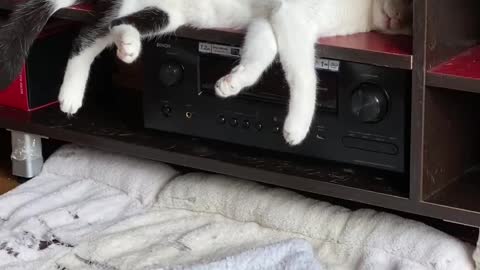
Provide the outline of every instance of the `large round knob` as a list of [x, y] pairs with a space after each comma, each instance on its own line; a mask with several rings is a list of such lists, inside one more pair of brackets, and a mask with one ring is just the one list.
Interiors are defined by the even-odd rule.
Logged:
[[182, 65], [178, 63], [173, 61], [169, 61], [161, 64], [158, 76], [159, 76], [160, 82], [166, 87], [170, 87], [174, 85], [179, 83], [182, 80], [183, 76], [183, 67]]
[[361, 121], [367, 123], [373, 123], [381, 121], [385, 116], [387, 112], [388, 108], [388, 97], [384, 89], [379, 86], [375, 84], [369, 83], [364, 83], [354, 90], [351, 101], [351, 105], [352, 113]]

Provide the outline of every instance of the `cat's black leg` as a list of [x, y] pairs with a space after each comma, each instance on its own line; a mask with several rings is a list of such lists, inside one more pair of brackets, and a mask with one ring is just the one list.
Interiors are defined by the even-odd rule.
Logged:
[[132, 14], [128, 15], [124, 17], [118, 18], [112, 21], [111, 26], [112, 29], [119, 26], [125, 25], [129, 25], [135, 28], [142, 36], [156, 34], [169, 25], [169, 16], [167, 12], [155, 7], [148, 7], [136, 12]]
[[160, 9], [152, 7], [147, 7], [135, 13], [113, 20], [110, 26], [112, 35], [117, 48], [117, 57], [126, 63], [131, 63], [139, 57], [141, 50], [141, 38], [144, 36], [154, 35], [166, 30], [169, 25], [169, 15], [164, 11]]

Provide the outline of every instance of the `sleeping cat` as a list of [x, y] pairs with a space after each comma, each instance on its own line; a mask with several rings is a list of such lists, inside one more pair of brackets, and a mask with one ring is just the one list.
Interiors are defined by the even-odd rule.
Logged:
[[[219, 79], [215, 87], [217, 95], [224, 98], [234, 96], [247, 87], [253, 85], [270, 65], [278, 54], [290, 89], [290, 98], [288, 112], [284, 125], [283, 134], [287, 144], [294, 145], [301, 143], [308, 133], [315, 112], [317, 79], [314, 67], [315, 59], [314, 44], [319, 37], [350, 34], [375, 30], [390, 33], [404, 33], [410, 30], [412, 0], [98, 0], [95, 5], [98, 16], [96, 22], [85, 27], [75, 42], [72, 54], [67, 65], [59, 96], [61, 110], [68, 114], [75, 114], [82, 105], [86, 85], [89, 75], [90, 67], [96, 56], [108, 46], [115, 44], [117, 49], [117, 56], [126, 63], [131, 63], [139, 57], [141, 50], [141, 39], [173, 32], [181, 26], [189, 26], [197, 28], [226, 28], [247, 29], [241, 61], [230, 73]], [[8, 24], [0, 31], [0, 75], [4, 82], [11, 82], [19, 72], [32, 43], [51, 15], [59, 9], [83, 2], [82, 0], [32, 0], [18, 6], [11, 16]]]

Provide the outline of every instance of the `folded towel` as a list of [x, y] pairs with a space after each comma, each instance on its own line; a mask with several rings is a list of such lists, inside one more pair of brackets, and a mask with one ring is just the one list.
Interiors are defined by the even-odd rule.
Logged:
[[473, 269], [471, 247], [444, 233], [420, 223], [389, 214], [370, 210], [351, 211], [345, 208], [306, 198], [293, 192], [275, 188], [268, 188], [252, 182], [225, 176], [202, 173], [190, 173], [176, 178], [163, 189], [159, 197], [159, 206], [171, 208], [211, 213], [219, 213], [229, 218], [244, 222], [255, 222], [263, 226], [281, 231], [295, 233], [307, 237], [317, 250], [317, 254], [321, 262], [327, 265], [327, 269], [420, 269], [450, 270], [455, 269]]
[[[258, 269], [275, 269], [276, 265], [304, 258], [308, 266], [310, 249], [324, 270], [474, 270], [471, 247], [445, 234], [425, 225], [389, 214], [368, 210], [351, 211], [345, 208], [306, 198], [295, 193], [276, 188], [268, 188], [252, 182], [214, 174], [194, 173], [183, 175], [165, 164], [74, 146], [66, 146], [57, 151], [47, 162], [41, 174], [27, 183], [0, 197], [0, 269], [63, 269], [67, 270], [86, 269], [144, 270], [157, 269], [200, 269], [204, 266], [224, 265], [248, 255], [252, 262], [260, 262], [270, 251], [278, 254], [266, 262], [271, 268], [259, 266]], [[303, 246], [288, 246], [289, 241], [300, 241]], [[300, 257], [288, 256], [299, 251]]]

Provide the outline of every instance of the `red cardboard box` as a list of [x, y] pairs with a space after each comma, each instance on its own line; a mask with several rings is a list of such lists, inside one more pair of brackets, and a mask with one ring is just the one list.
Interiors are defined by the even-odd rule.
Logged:
[[48, 25], [33, 45], [29, 53], [29, 56], [20, 75], [9, 87], [0, 90], [0, 106], [5, 106], [12, 107], [26, 111], [31, 111], [46, 107], [57, 103], [57, 99], [60, 87], [62, 82], [65, 69], [71, 50], [72, 42], [78, 32], [72, 23], [58, 21]]

